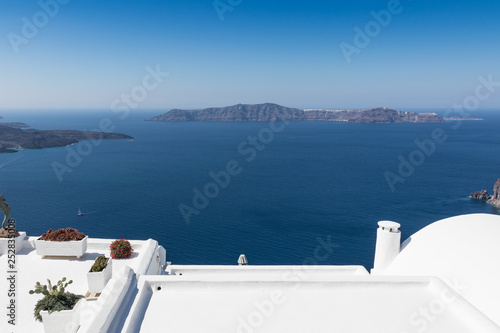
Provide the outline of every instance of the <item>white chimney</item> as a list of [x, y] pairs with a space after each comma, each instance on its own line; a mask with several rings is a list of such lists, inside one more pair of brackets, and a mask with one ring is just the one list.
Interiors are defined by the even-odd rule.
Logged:
[[400, 252], [401, 238], [401, 234], [399, 230], [401, 224], [391, 221], [378, 221], [379, 228], [377, 230], [377, 235], [374, 264], [374, 268], [371, 270], [372, 274], [377, 274], [383, 272], [392, 262], [399, 253]]
[[242, 253], [239, 257], [238, 261], [238, 265], [242, 266], [243, 265], [248, 265], [248, 262], [246, 256], [243, 254]]

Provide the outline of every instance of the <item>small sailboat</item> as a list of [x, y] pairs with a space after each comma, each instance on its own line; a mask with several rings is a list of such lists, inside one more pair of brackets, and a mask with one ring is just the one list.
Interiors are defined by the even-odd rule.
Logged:
[[82, 213], [79, 207], [78, 210], [77, 215], [79, 216], [83, 216], [84, 215], [83, 211]]

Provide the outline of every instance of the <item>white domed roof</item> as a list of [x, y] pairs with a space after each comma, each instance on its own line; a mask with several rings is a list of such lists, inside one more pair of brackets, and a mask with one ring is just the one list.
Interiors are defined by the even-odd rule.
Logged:
[[382, 274], [386, 275], [400, 275], [437, 276], [454, 288], [471, 303], [497, 323], [500, 324], [500, 274], [500, 216], [487, 214], [473, 214], [453, 217], [438, 221], [424, 228], [413, 235], [402, 244], [402, 249], [400, 253]]

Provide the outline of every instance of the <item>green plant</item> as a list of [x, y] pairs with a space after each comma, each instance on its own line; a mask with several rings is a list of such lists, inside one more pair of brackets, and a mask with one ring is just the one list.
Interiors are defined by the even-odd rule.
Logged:
[[34, 290], [30, 290], [28, 294], [41, 294], [45, 296], [36, 303], [34, 311], [34, 318], [42, 323], [42, 318], [39, 311], [48, 311], [49, 314], [55, 311], [71, 310], [82, 296], [83, 295], [76, 295], [65, 290], [67, 286], [73, 282], [72, 279], [65, 283], [66, 279], [64, 276], [62, 279], [58, 281], [56, 285], [52, 285], [50, 280], [47, 279], [49, 285], [41, 285], [40, 282], [37, 282]]
[[129, 241], [125, 239], [120, 239], [112, 242], [110, 246], [110, 254], [113, 259], [117, 259], [130, 258], [133, 252], [133, 249]]
[[90, 270], [90, 272], [100, 272], [104, 270], [108, 264], [109, 258], [107, 258], [103, 255], [102, 255], [98, 257], [97, 257], [95, 261]]
[[49, 230], [40, 237], [39, 240], [52, 241], [76, 241], [81, 240], [85, 238], [85, 234], [82, 233], [75, 229], [69, 227], [65, 229], [60, 229], [56, 231], [54, 231], [51, 229]]

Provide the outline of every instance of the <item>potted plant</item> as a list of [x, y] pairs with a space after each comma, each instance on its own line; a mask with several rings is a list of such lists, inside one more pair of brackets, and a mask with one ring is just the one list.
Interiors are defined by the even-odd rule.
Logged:
[[35, 240], [35, 245], [37, 254], [42, 256], [42, 258], [46, 256], [75, 256], [79, 258], [86, 252], [87, 246], [87, 236], [75, 229], [71, 228], [64, 229], [60, 229], [54, 232], [51, 228], [37, 240]]
[[130, 258], [133, 252], [133, 249], [129, 241], [125, 239], [120, 239], [112, 242], [110, 246], [110, 254], [111, 258], [116, 259], [126, 259]]
[[80, 300], [84, 296], [71, 293], [65, 290], [68, 285], [72, 283], [72, 280], [65, 282], [66, 278], [64, 277], [53, 286], [48, 278], [48, 285], [42, 285], [37, 281], [34, 290], [29, 291], [30, 294], [41, 294], [45, 296], [37, 302], [34, 311], [34, 316], [36, 320], [43, 322], [45, 333], [71, 332], [72, 333], [77, 331], [79, 327], [80, 311]]
[[106, 258], [103, 254], [102, 256], [97, 257], [89, 272], [87, 273], [87, 277], [89, 292], [94, 293], [100, 293], [105, 287], [108, 282], [112, 276], [112, 262], [111, 258]]

